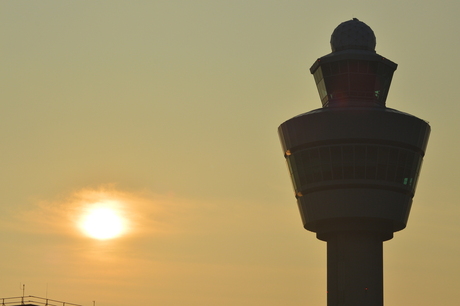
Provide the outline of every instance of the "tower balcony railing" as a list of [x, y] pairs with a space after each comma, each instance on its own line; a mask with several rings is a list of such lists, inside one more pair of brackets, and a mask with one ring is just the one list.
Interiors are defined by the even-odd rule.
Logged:
[[24, 305], [27, 306], [42, 306], [40, 305], [49, 306], [82, 306], [82, 305], [71, 303], [56, 300], [45, 298], [30, 295], [28, 296], [12, 297], [4, 298], [0, 298], [1, 302], [0, 306], [9, 306], [7, 305], [16, 306]]

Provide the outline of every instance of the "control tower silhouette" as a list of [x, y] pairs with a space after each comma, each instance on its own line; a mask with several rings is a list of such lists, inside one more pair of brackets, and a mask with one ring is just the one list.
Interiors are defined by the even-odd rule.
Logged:
[[316, 232], [317, 238], [327, 242], [327, 306], [383, 306], [383, 242], [392, 238], [395, 231], [403, 230], [406, 226], [418, 178], [430, 131], [428, 123], [414, 116], [386, 107], [386, 100], [396, 64], [375, 52], [376, 38], [371, 28], [356, 18], [339, 24], [331, 36], [332, 53], [317, 59], [310, 69], [314, 77], [323, 107], [297, 116], [280, 125], [279, 134], [293, 184], [304, 227], [309, 231]]

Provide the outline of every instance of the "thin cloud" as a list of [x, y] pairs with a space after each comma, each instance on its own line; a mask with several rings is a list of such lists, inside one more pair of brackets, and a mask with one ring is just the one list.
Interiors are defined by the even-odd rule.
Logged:
[[[181, 232], [180, 226], [188, 211], [193, 204], [170, 194], [166, 195], [156, 194], [144, 190], [138, 191], [126, 191], [114, 185], [104, 185], [94, 188], [83, 188], [70, 193], [57, 196], [53, 199], [41, 200], [34, 203], [33, 208], [19, 213], [19, 222], [15, 222], [9, 225], [17, 230], [31, 232], [39, 234], [83, 236], [78, 224], [84, 214], [94, 205], [109, 203], [127, 220], [127, 230], [125, 236], [166, 235]], [[29, 224], [26, 227], [13, 224]]]

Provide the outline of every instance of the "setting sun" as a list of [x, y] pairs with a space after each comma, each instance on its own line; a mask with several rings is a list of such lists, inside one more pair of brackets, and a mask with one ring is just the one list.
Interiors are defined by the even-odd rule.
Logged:
[[105, 205], [97, 205], [97, 204], [87, 209], [88, 210], [81, 220], [80, 226], [83, 232], [90, 237], [101, 240], [105, 240], [114, 238], [118, 237], [124, 233], [125, 229], [125, 220], [116, 209]]

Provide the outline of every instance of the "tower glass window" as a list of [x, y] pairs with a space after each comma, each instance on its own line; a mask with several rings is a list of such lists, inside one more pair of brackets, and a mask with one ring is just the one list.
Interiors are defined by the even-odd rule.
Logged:
[[348, 182], [359, 180], [374, 181], [382, 181], [389, 182], [412, 193], [414, 192], [422, 156], [416, 152], [401, 148], [389, 146], [362, 144], [324, 146], [305, 149], [291, 154], [287, 159], [292, 176], [294, 180], [296, 192], [304, 192], [312, 188], [317, 188], [319, 183], [336, 181], [342, 184]]
[[341, 104], [353, 101], [366, 100], [367, 102], [372, 101], [378, 105], [385, 105], [385, 102], [391, 81], [394, 69], [382, 61], [372, 60], [359, 60], [352, 59], [348, 60], [342, 60], [326, 63], [321, 63], [318, 68], [314, 73], [314, 77], [323, 106], [328, 106], [332, 101]]

